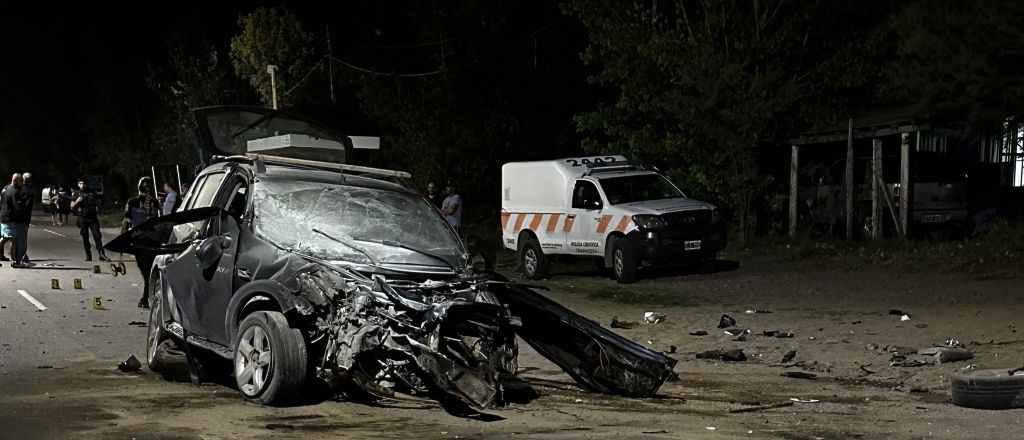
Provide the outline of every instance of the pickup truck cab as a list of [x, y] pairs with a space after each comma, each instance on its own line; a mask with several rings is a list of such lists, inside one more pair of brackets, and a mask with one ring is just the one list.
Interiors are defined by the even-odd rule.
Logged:
[[670, 264], [699, 263], [702, 271], [712, 271], [717, 254], [727, 245], [726, 229], [716, 206], [690, 198], [663, 176], [621, 156], [599, 156], [528, 162], [506, 163], [502, 168], [502, 203], [501, 220], [504, 247], [517, 251], [524, 274], [533, 280], [546, 277], [552, 259], [574, 260], [581, 258], [595, 259], [601, 269], [611, 269], [617, 281], [627, 283], [635, 281], [638, 268]]

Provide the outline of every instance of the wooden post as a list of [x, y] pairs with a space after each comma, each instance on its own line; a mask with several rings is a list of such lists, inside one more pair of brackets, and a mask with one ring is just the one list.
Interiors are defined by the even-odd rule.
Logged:
[[899, 204], [900, 222], [902, 229], [905, 233], [903, 238], [906, 238], [908, 228], [909, 216], [911, 207], [910, 200], [913, 192], [911, 186], [909, 174], [910, 162], [910, 145], [908, 133], [903, 133], [901, 141], [901, 169], [900, 173], [901, 183]]
[[797, 230], [797, 224], [798, 188], [798, 147], [793, 144], [791, 154], [790, 187], [789, 214], [789, 237], [795, 237]]
[[881, 139], [873, 139], [872, 158], [872, 232], [872, 238], [876, 239], [881, 237], [882, 233], [882, 224], [883, 220], [882, 216], [881, 189], [880, 184], [882, 181], [882, 163], [881, 159], [882, 153], [882, 146]]
[[853, 119], [851, 118], [849, 122], [848, 142], [846, 156], [845, 180], [846, 198], [846, 236], [848, 240], [852, 240], [854, 231], [854, 213], [853, 209], [854, 205], [854, 185], [853, 181], [854, 165], [853, 140]]

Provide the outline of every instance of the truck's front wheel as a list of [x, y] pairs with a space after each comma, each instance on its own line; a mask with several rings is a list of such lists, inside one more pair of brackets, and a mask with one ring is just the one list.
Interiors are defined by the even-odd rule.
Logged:
[[620, 237], [614, 240], [612, 249], [613, 271], [616, 279], [619, 283], [624, 284], [631, 283], [636, 281], [637, 267], [637, 262], [634, 254], [627, 239]]
[[533, 280], [539, 280], [545, 278], [548, 272], [550, 263], [548, 258], [543, 252], [539, 242], [535, 239], [530, 238], [525, 244], [520, 252], [520, 264], [526, 277]]

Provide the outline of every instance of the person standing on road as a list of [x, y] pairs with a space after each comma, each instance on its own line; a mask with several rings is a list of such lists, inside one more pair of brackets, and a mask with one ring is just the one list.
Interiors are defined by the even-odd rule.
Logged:
[[70, 208], [71, 202], [71, 196], [68, 190], [69, 186], [65, 182], [58, 191], [58, 198], [59, 226], [67, 226], [69, 223]]
[[[138, 183], [138, 196], [129, 200], [126, 206], [123, 232], [129, 228], [134, 228], [148, 220], [159, 216], [159, 201], [152, 197], [153, 183], [149, 177], [142, 177]], [[143, 278], [143, 294], [138, 304], [138, 308], [149, 308], [150, 270], [156, 255], [151, 253], [137, 252], [135, 256], [136, 262]]]
[[430, 181], [427, 186], [428, 197], [431, 202], [439, 209], [441, 209], [443, 205], [444, 197], [440, 192], [436, 185], [434, 181]]
[[52, 226], [59, 226], [59, 208], [59, 197], [57, 192], [58, 188], [54, 187], [49, 187], [48, 191], [46, 196], [50, 203], [51, 217], [51, 222]]
[[27, 253], [29, 229], [33, 209], [36, 198], [33, 182], [33, 175], [27, 172], [23, 174], [23, 184], [19, 194], [21, 201], [22, 211], [15, 225], [19, 228], [17, 240], [19, 253], [16, 262], [26, 265], [30, 264], [29, 258]]
[[[15, 262], [10, 266], [13, 268], [18, 268], [25, 267], [19, 261], [18, 239], [17, 235], [18, 229], [16, 222], [20, 219], [20, 211], [22, 207], [20, 203], [20, 191], [23, 182], [23, 178], [21, 174], [13, 174], [11, 184], [4, 188], [0, 197], [0, 236], [0, 252], [8, 241], [11, 243], [11, 260]], [[10, 261], [4, 256], [0, 253], [0, 261]]]
[[164, 182], [164, 188], [166, 195], [163, 205], [162, 215], [168, 215], [172, 213], [177, 209], [178, 205], [178, 201], [179, 197], [177, 192], [170, 182]]
[[456, 186], [453, 181], [449, 181], [446, 185], [446, 194], [448, 196], [444, 199], [441, 211], [446, 217], [449, 222], [455, 229], [457, 233], [461, 233], [462, 207], [461, 197], [456, 192]]
[[93, 237], [100, 261], [109, 261], [104, 252], [102, 242], [102, 237], [98, 217], [98, 209], [94, 194], [87, 188], [85, 179], [79, 179], [78, 184], [79, 190], [75, 192], [72, 196], [73, 201], [70, 208], [75, 212], [77, 219], [77, 224], [80, 230], [86, 255], [85, 261], [92, 261], [92, 255], [89, 238], [90, 231]]

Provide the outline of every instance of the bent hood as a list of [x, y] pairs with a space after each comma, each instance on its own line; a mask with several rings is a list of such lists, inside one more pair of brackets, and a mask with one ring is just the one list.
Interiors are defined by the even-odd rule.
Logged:
[[648, 201], [614, 205], [615, 207], [626, 210], [634, 214], [641, 214], [662, 215], [677, 212], [704, 209], [714, 209], [717, 207], [709, 203], [690, 198], [678, 198], [671, 199]]

